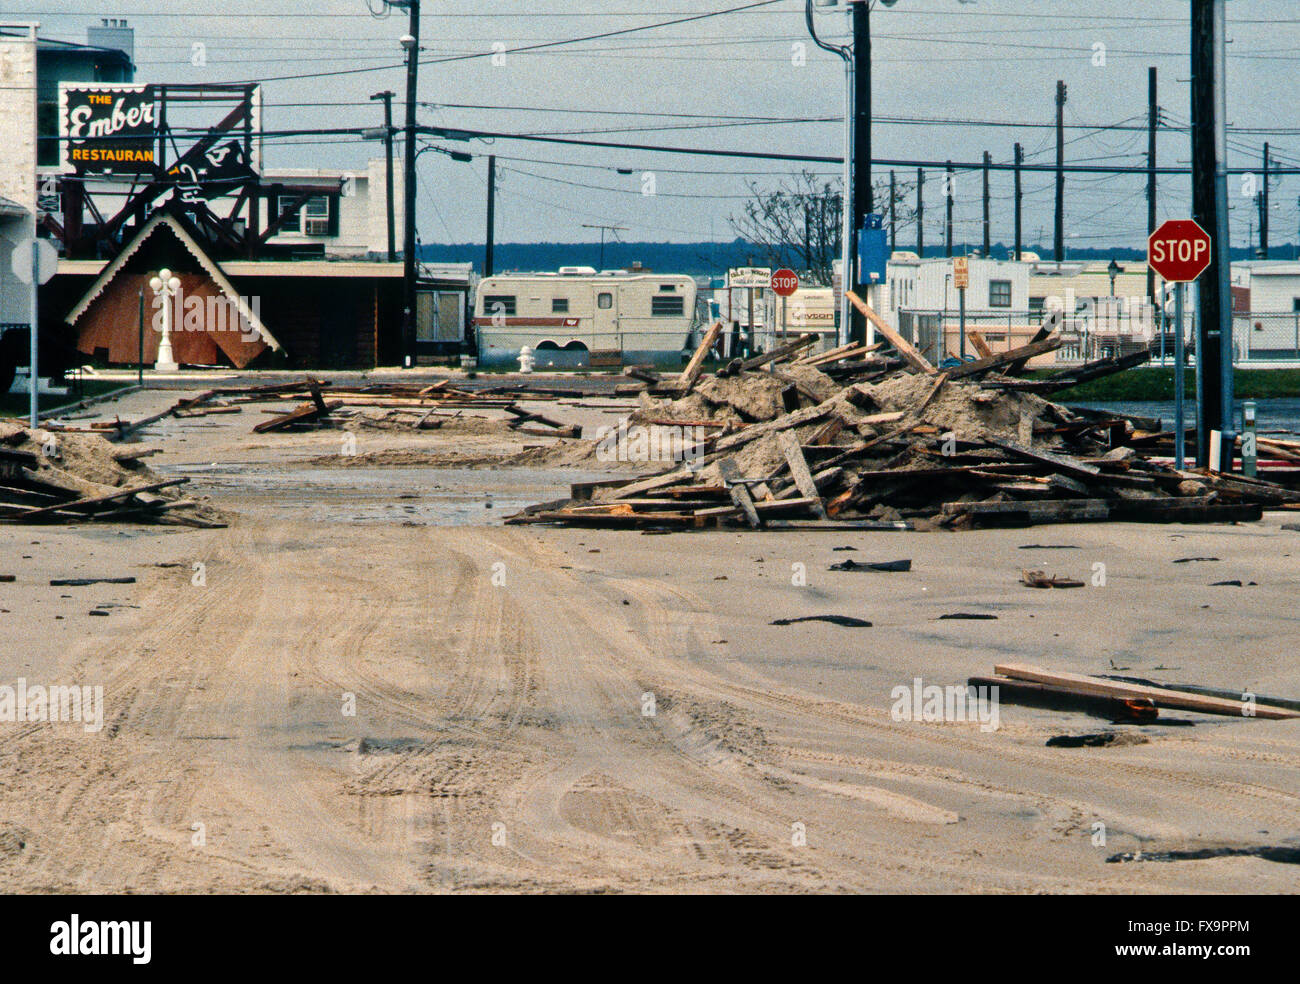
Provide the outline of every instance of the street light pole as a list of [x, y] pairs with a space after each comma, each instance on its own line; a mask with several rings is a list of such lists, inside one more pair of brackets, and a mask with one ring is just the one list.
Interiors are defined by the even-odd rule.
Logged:
[[[855, 134], [855, 61], [852, 47], [832, 45], [821, 40], [817, 35], [813, 15], [814, 0], [806, 0], [805, 16], [809, 34], [819, 47], [840, 57], [845, 65], [845, 118], [842, 223], [843, 230], [841, 238], [842, 256], [839, 344], [847, 344], [852, 320], [852, 308], [846, 293], [852, 289], [853, 245]], [[819, 0], [819, 5], [834, 5], [835, 0]]]
[[402, 352], [406, 366], [415, 365], [415, 325], [417, 268], [416, 247], [416, 111], [420, 26], [420, 0], [389, 0], [390, 6], [407, 9], [409, 14], [408, 33], [400, 41], [407, 54], [404, 171], [404, 234], [403, 238], [404, 284], [402, 334]]

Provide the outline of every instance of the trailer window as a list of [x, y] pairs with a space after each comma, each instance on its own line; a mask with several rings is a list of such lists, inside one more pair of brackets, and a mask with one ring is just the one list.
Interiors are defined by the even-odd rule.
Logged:
[[659, 287], [659, 291], [664, 293], [675, 292], [677, 286], [673, 284], [661, 284]]
[[990, 308], [1003, 307], [1011, 307], [1012, 301], [1012, 286], [1011, 281], [1003, 280], [989, 280], [989, 304]]
[[486, 295], [483, 300], [484, 315], [491, 315], [500, 314], [508, 317], [516, 315], [516, 297], [512, 295]]
[[552, 298], [551, 308], [553, 313], [569, 313], [569, 300], [566, 298]]
[[612, 293], [606, 292], [601, 292], [597, 298], [597, 305], [599, 309], [606, 310], [611, 309], [613, 305], [613, 297]]
[[682, 316], [684, 312], [684, 298], [680, 296], [660, 296], [656, 295], [651, 298], [651, 315], [657, 317]]

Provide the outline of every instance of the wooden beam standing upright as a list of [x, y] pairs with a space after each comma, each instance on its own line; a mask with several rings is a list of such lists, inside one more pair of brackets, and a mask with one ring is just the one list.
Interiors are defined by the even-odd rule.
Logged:
[[967, 330], [967, 337], [971, 342], [977, 353], [981, 359], [987, 359], [994, 358], [995, 354], [986, 341], [980, 331], [975, 329]]
[[895, 349], [903, 359], [917, 371], [928, 374], [934, 374], [938, 371], [905, 339], [874, 312], [872, 308], [861, 299], [852, 291], [846, 290], [845, 295], [863, 316], [867, 318]]
[[683, 394], [688, 393], [701, 375], [704, 363], [709, 353], [719, 337], [723, 329], [723, 323], [719, 321], [709, 328], [699, 346], [680, 375], [679, 388]]

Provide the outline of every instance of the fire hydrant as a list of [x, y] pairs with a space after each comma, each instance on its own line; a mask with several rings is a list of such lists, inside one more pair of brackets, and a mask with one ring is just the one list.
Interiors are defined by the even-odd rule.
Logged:
[[519, 352], [520, 373], [531, 373], [534, 369], [534, 355], [531, 346], [523, 345]]

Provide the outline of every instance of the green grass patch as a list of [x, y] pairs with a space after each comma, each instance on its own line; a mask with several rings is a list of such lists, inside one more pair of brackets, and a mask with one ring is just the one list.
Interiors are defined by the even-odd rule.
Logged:
[[[87, 379], [82, 382], [79, 394], [75, 385], [69, 385], [67, 395], [47, 394], [38, 394], [38, 407], [42, 412], [116, 391], [134, 383], [125, 384], [119, 380], [103, 380]], [[0, 416], [21, 417], [25, 418], [29, 412], [29, 395], [25, 392], [0, 395]]]
[[[1172, 367], [1151, 367], [1133, 369], [1052, 394], [1051, 399], [1056, 402], [1095, 401], [1132, 402], [1137, 401], [1166, 401], [1174, 399], [1175, 371]], [[1258, 399], [1300, 397], [1300, 369], [1237, 369], [1234, 374], [1234, 392], [1237, 399]], [[1195, 393], [1195, 371], [1188, 368], [1184, 373], [1185, 391], [1189, 398]], [[1036, 371], [1028, 375], [1039, 378], [1050, 375], [1052, 371]]]

